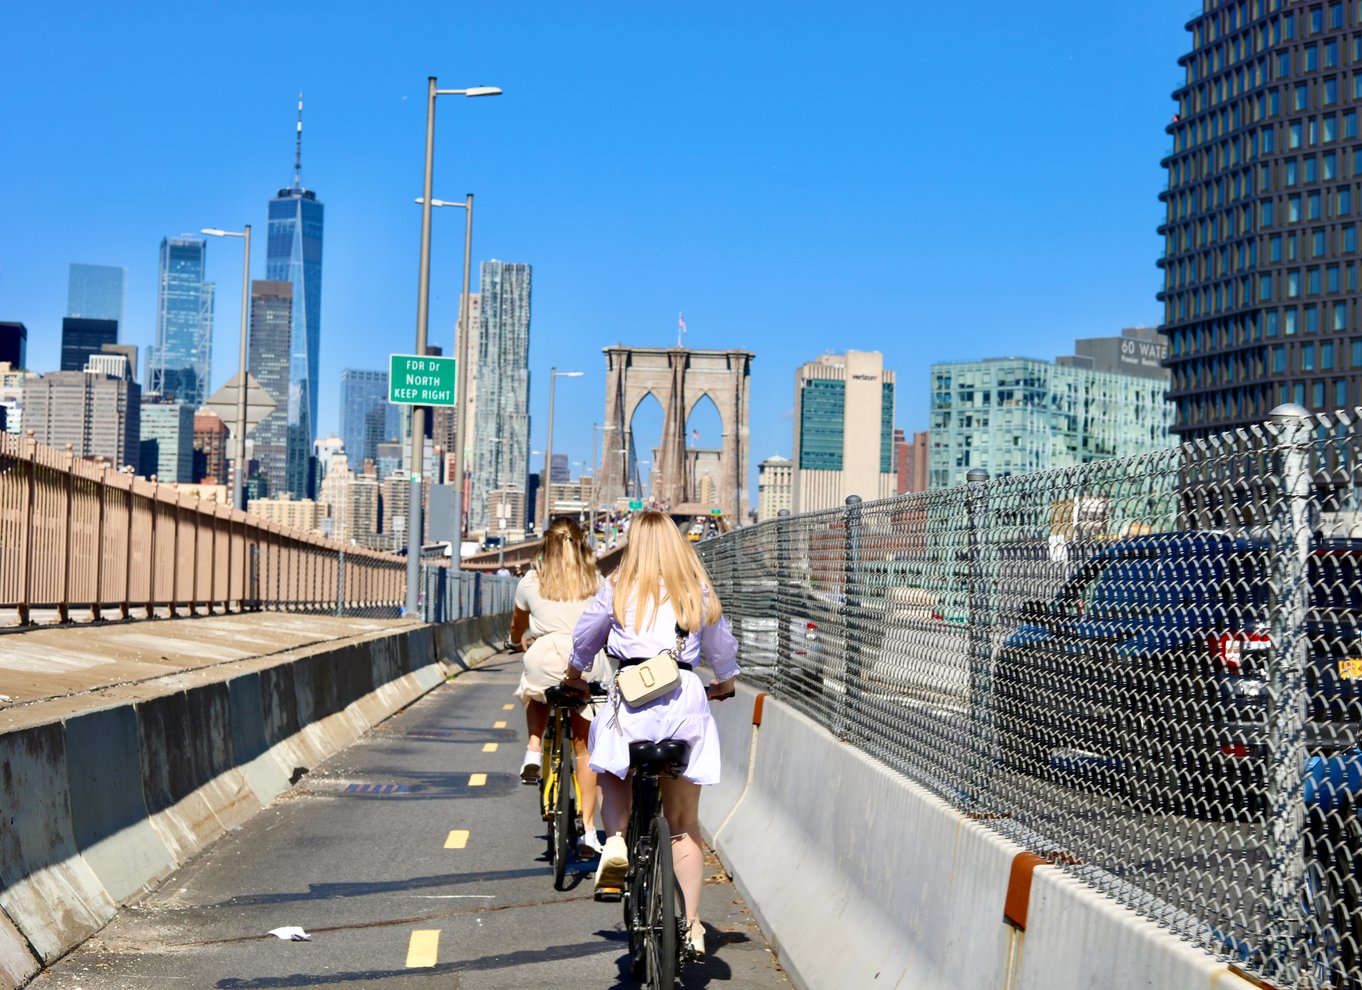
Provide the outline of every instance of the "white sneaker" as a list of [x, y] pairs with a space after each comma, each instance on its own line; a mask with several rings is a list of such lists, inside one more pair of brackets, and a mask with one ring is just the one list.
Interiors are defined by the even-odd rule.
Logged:
[[691, 959], [695, 961], [703, 961], [705, 957], [704, 928], [702, 923], [698, 918], [688, 923], [686, 935], [686, 948]]
[[522, 784], [534, 785], [539, 783], [541, 762], [543, 758], [542, 752], [527, 750], [523, 760], [520, 776]]
[[603, 887], [618, 888], [623, 886], [628, 870], [628, 851], [623, 837], [617, 833], [608, 837], [603, 845], [600, 860], [595, 879], [595, 885], [598, 890]]
[[598, 855], [602, 853], [603, 847], [595, 828], [586, 830], [581, 840], [581, 845], [586, 849], [590, 850], [591, 854]]

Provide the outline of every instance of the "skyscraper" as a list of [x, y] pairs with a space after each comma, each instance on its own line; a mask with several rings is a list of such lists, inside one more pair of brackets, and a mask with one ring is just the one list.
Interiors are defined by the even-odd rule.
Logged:
[[[39, 444], [60, 449], [70, 444], [76, 457], [104, 457], [116, 467], [130, 466], [136, 471], [139, 465], [140, 417], [140, 388], [126, 374], [126, 364], [120, 356], [104, 355], [91, 360], [94, 366], [87, 370], [54, 372], [25, 379], [23, 395], [23, 428], [32, 431]], [[96, 369], [101, 366], [114, 373], [106, 374]]]
[[126, 271], [121, 267], [74, 263], [69, 265], [67, 316], [90, 319], [112, 320], [122, 324], [124, 316], [124, 290]]
[[250, 373], [277, 404], [275, 409], [261, 421], [252, 433], [257, 474], [265, 480], [264, 493], [271, 497], [291, 490], [287, 484], [291, 465], [299, 459], [289, 418], [288, 394], [290, 389], [289, 373], [291, 344], [292, 305], [295, 287], [287, 281], [256, 281], [251, 282], [251, 302], [248, 369]]
[[194, 408], [185, 403], [161, 400], [142, 403], [140, 411], [140, 449], [139, 460], [141, 473], [149, 478], [154, 473], [161, 482], [189, 483], [194, 481]]
[[1308, 5], [1264, 0], [1207, 0], [1191, 19], [1192, 51], [1179, 59], [1186, 77], [1172, 97], [1178, 103], [1168, 131], [1173, 145], [1163, 164], [1168, 174], [1163, 225], [1163, 332], [1169, 340], [1170, 397], [1177, 405], [1176, 433], [1186, 441], [1263, 420], [1275, 405], [1289, 400], [1319, 411], [1362, 402], [1362, 322], [1358, 309], [1358, 177], [1362, 163], [1358, 118], [1362, 100], [1359, 48], [1351, 35], [1362, 22], [1362, 9], [1336, 0]]
[[793, 494], [792, 500], [795, 513], [841, 506], [847, 496], [855, 494], [866, 500], [895, 494], [895, 470], [893, 451], [894, 372], [883, 369], [881, 353], [849, 351], [842, 355], [824, 355], [796, 370]]
[[[488, 496], [491, 491], [514, 488], [525, 494], [528, 482], [529, 418], [529, 379], [528, 362], [531, 309], [531, 265], [493, 260], [482, 263], [480, 273], [480, 329], [477, 352], [478, 407], [471, 481], [469, 529], [485, 529], [489, 526]], [[524, 499], [517, 500], [502, 498], [498, 505], [519, 506], [520, 516], [506, 521], [506, 528], [524, 529]]]
[[268, 203], [268, 233], [266, 251], [266, 279], [293, 283], [291, 354], [287, 400], [288, 428], [303, 458], [290, 460], [287, 489], [299, 498], [310, 496], [311, 475], [307, 464], [315, 436], [318, 404], [317, 379], [320, 344], [320, 313], [324, 208], [314, 192], [301, 186], [302, 99], [299, 95], [293, 185], [283, 189]]
[[117, 342], [118, 323], [114, 320], [77, 318], [67, 317], [62, 320], [60, 371], [83, 371], [91, 355], [100, 353], [105, 344], [113, 344]]
[[26, 355], [27, 327], [21, 322], [0, 322], [0, 362], [8, 363], [15, 369], [26, 368]]
[[362, 467], [366, 459], [377, 462], [377, 444], [397, 438], [401, 433], [401, 407], [388, 402], [388, 372], [345, 368], [341, 375], [340, 403], [341, 409], [341, 440], [351, 463]]
[[198, 409], [208, 398], [211, 362], [214, 285], [205, 281], [206, 242], [200, 238], [175, 237], [163, 239], [160, 250], [156, 340], [150, 351], [146, 377], [147, 391], [173, 397]]

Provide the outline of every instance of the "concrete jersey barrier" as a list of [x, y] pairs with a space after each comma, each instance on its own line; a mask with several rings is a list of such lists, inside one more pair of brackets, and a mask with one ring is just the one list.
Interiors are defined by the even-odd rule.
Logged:
[[755, 914], [794, 984], [805, 990], [864, 990], [869, 987], [957, 990], [1072, 990], [1165, 987], [1251, 990], [1256, 984], [967, 817], [784, 704], [762, 698], [759, 728], [752, 727], [757, 692], [742, 686], [731, 713], [716, 706], [726, 777], [700, 801], [702, 827]]
[[449, 672], [466, 669], [497, 650], [506, 635], [510, 616], [468, 618], [440, 626], [410, 626], [352, 641], [242, 660], [168, 678], [161, 693], [139, 697], [113, 690], [87, 700], [88, 710], [68, 710], [50, 720], [0, 733], [0, 990], [15, 990], [108, 922], [120, 906], [149, 889], [192, 856], [287, 790], [300, 774], [350, 744], [371, 727], [443, 682]]

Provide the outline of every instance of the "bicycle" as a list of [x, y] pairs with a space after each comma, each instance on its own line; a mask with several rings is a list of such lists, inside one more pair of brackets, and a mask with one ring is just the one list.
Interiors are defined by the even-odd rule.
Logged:
[[647, 990], [671, 990], [683, 963], [685, 914], [673, 867], [670, 829], [662, 809], [660, 783], [662, 773], [675, 777], [689, 757], [689, 745], [681, 740], [667, 739], [656, 742], [630, 742], [630, 763], [632, 770], [632, 802], [626, 840], [629, 851], [629, 866], [623, 888], [596, 888], [596, 901], [622, 901], [633, 977], [644, 979]]
[[[566, 889], [567, 866], [587, 828], [595, 823], [583, 824], [579, 819], [581, 795], [575, 772], [575, 754], [571, 732], [571, 713], [582, 706], [584, 699], [582, 694], [555, 684], [545, 690], [545, 699], [550, 708], [549, 720], [545, 730], [539, 792], [542, 819], [549, 825], [547, 836], [547, 854], [553, 866], [554, 888], [560, 891]], [[593, 683], [591, 689], [592, 697], [603, 697], [603, 689]], [[563, 781], [570, 781], [572, 786], [564, 786]]]

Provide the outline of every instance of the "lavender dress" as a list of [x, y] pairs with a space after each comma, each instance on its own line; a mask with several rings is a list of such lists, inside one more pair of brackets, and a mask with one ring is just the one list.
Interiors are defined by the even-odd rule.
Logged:
[[[697, 674], [682, 670], [679, 688], [636, 709], [613, 698], [592, 723], [589, 742], [592, 769], [609, 773], [623, 779], [629, 774], [629, 742], [674, 738], [690, 743], [689, 763], [681, 776], [700, 785], [718, 783], [720, 774], [719, 741], [702, 680]], [[572, 666], [585, 672], [602, 646], [612, 656], [623, 658], [647, 658], [676, 646], [676, 616], [669, 601], [660, 603], [649, 628], [634, 630], [635, 607], [632, 602], [626, 610], [623, 627], [613, 616], [613, 583], [607, 580], [586, 608], [573, 633]], [[740, 672], [736, 661], [737, 643], [723, 617], [686, 637], [680, 660], [697, 666], [702, 652], [719, 681], [726, 680]]]

